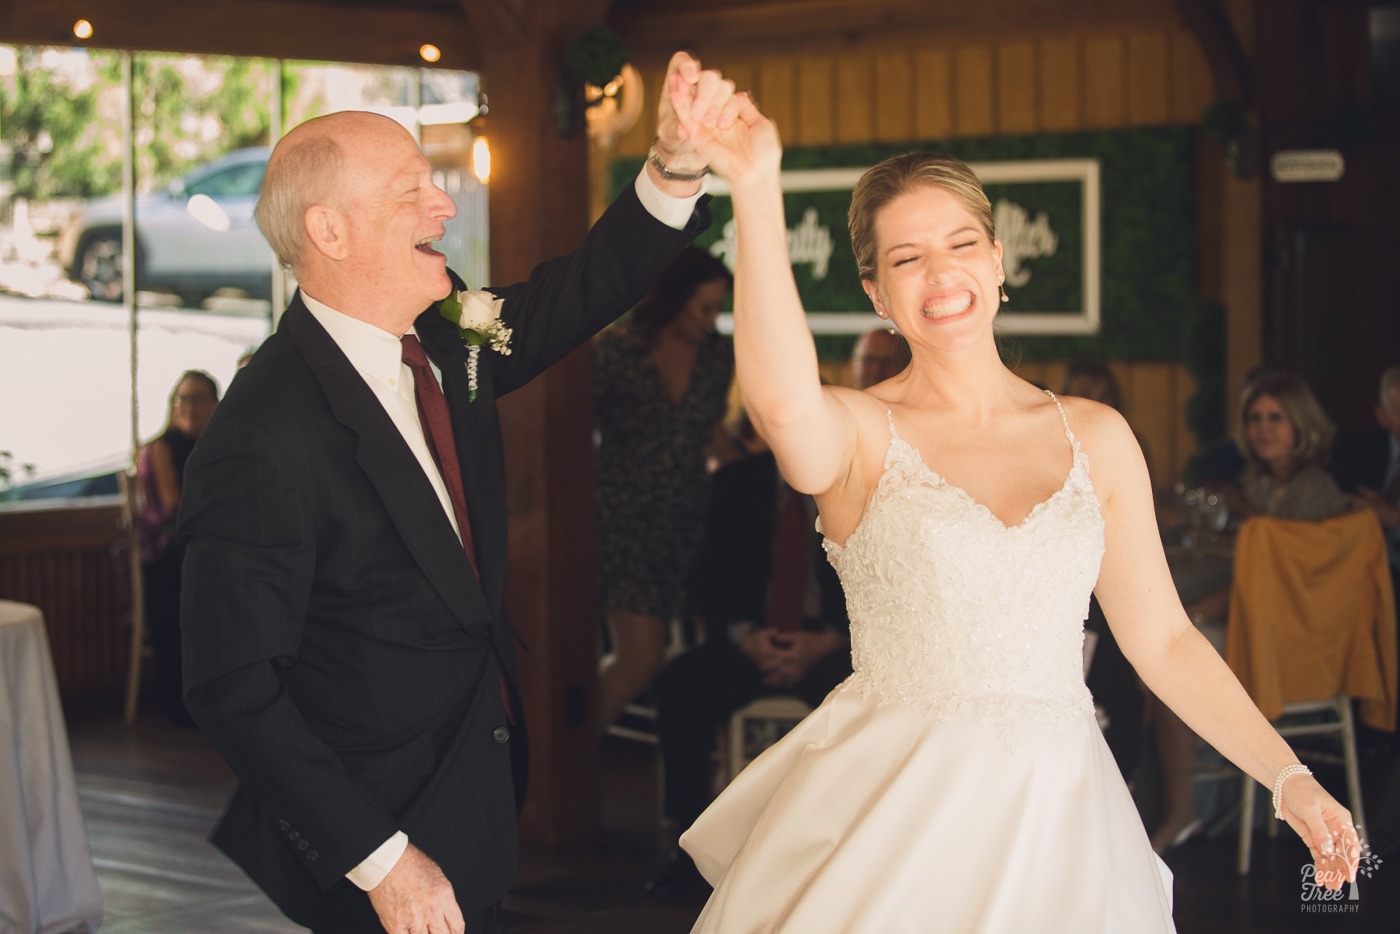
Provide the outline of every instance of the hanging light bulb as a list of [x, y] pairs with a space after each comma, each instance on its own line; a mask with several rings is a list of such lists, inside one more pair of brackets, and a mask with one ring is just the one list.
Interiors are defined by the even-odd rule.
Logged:
[[428, 63], [435, 63], [439, 61], [441, 57], [441, 51], [436, 45], [429, 43], [425, 43], [419, 48], [419, 53], [422, 60]]
[[485, 134], [490, 105], [486, 94], [478, 88], [477, 105], [477, 112], [467, 123], [473, 137], [471, 162], [473, 174], [482, 185], [487, 184], [491, 173], [491, 155], [489, 143]]
[[73, 33], [75, 37], [81, 40], [85, 40], [91, 38], [94, 33], [94, 29], [90, 21], [84, 19], [80, 19], [74, 23], [73, 29]]
[[487, 184], [491, 173], [491, 153], [487, 137], [478, 135], [472, 143], [472, 172], [481, 184]]

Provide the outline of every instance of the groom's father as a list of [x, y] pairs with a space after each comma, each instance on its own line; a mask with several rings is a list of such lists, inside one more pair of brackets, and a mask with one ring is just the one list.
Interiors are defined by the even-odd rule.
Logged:
[[278, 328], [234, 383], [188, 465], [179, 526], [186, 545], [183, 610], [187, 706], [242, 782], [212, 838], [297, 922], [324, 932], [492, 932], [517, 863], [516, 810], [524, 784], [524, 716], [517, 695], [511, 630], [502, 613], [506, 544], [503, 465], [495, 399], [521, 386], [631, 306], [707, 221], [698, 204], [703, 167], [678, 129], [674, 108], [687, 107], [727, 124], [748, 102], [718, 75], [679, 53], [669, 68], [654, 156], [571, 255], [539, 265], [526, 282], [497, 290], [510, 350], [480, 347], [473, 368], [459, 332], [431, 306], [459, 284], [433, 245], [456, 210], [408, 132], [388, 119], [359, 111], [317, 118], [288, 133], [271, 155], [258, 211], [260, 228], [300, 285]]

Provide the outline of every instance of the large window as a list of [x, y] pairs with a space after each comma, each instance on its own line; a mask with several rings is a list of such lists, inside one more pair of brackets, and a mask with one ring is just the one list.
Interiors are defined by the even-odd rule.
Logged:
[[467, 282], [483, 283], [488, 263], [485, 190], [468, 170], [477, 95], [476, 75], [460, 72], [50, 47], [0, 46], [0, 498], [90, 494], [115, 490], [112, 475], [129, 462], [136, 445], [160, 433], [167, 419], [170, 393], [183, 370], [204, 369], [226, 388], [241, 357], [264, 341], [295, 284], [276, 264], [252, 217], [270, 146], [283, 130], [319, 114], [348, 109], [373, 110], [395, 118], [419, 136], [441, 184], [459, 205], [442, 249]]

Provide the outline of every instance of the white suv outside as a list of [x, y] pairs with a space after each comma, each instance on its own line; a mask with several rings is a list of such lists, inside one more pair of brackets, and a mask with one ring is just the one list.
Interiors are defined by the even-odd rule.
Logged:
[[[255, 222], [254, 213], [269, 153], [265, 146], [234, 151], [192, 170], [161, 191], [138, 197], [135, 201], [137, 290], [174, 293], [188, 307], [199, 307], [203, 300], [221, 290], [234, 289], [251, 298], [269, 299], [274, 258]], [[78, 211], [59, 243], [59, 260], [68, 277], [86, 287], [93, 299], [104, 301], [122, 300], [121, 195], [94, 200]]]

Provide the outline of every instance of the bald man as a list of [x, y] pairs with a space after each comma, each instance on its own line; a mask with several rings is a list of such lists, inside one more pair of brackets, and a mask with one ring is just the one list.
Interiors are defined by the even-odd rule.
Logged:
[[749, 103], [720, 76], [679, 53], [667, 70], [654, 155], [571, 255], [538, 266], [526, 282], [496, 290], [511, 353], [481, 347], [471, 377], [468, 352], [455, 327], [430, 306], [462, 285], [433, 246], [456, 210], [410, 135], [395, 122], [366, 112], [342, 113], [311, 120], [287, 134], [271, 155], [258, 210], [259, 227], [300, 284], [277, 330], [240, 374], [187, 466], [179, 529], [187, 544], [182, 612], [186, 653], [185, 697], [191, 712], [241, 781], [212, 839], [298, 924], [334, 934], [494, 932], [517, 862], [516, 814], [525, 783], [525, 713], [519, 705], [511, 630], [502, 613], [507, 540], [503, 461], [495, 399], [520, 387], [630, 307], [709, 220], [701, 199], [703, 166], [678, 127], [674, 109], [685, 106], [725, 124]]
[[865, 333], [858, 338], [853, 348], [851, 359], [853, 387], [859, 389], [866, 389], [894, 376], [907, 367], [911, 359], [909, 346], [903, 337], [883, 328], [876, 328]]

